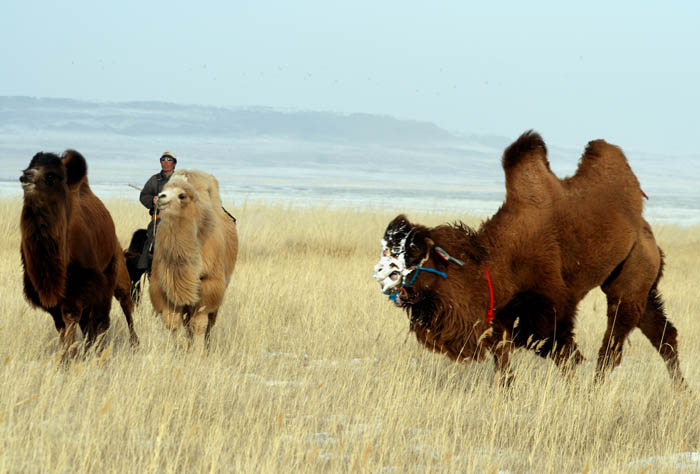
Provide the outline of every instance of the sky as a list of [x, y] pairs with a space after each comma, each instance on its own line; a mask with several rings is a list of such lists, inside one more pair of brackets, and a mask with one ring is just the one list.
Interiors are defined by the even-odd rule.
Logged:
[[69, 98], [104, 102], [157, 101], [230, 107], [265, 106], [284, 109], [383, 114], [405, 119], [429, 121], [453, 132], [500, 135], [514, 139], [525, 130], [535, 128], [551, 144], [581, 147], [591, 139], [604, 138], [627, 149], [700, 156], [696, 142], [700, 134], [700, 1], [541, 2], [403, 1], [271, 1], [201, 0], [196, 2], [128, 0], [114, 2], [3, 0], [0, 17], [0, 95]]

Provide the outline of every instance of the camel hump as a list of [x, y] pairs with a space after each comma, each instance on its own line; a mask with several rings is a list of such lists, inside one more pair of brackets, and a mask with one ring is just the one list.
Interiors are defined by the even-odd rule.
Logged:
[[579, 165], [576, 175], [591, 177], [597, 177], [598, 180], [613, 181], [626, 184], [633, 187], [639, 187], [639, 182], [631, 169], [625, 156], [620, 147], [608, 143], [602, 139], [597, 139], [588, 143], [582, 156]]
[[607, 142], [603, 139], [597, 139], [589, 142], [586, 147], [584, 152], [584, 156], [594, 157], [597, 156], [602, 156], [609, 153], [614, 150], [618, 154], [622, 154], [620, 148]]
[[559, 181], [552, 172], [547, 157], [547, 148], [541, 136], [532, 130], [524, 133], [504, 151], [502, 163], [505, 172], [506, 186], [506, 201], [513, 203], [528, 203], [534, 205], [544, 205], [551, 200], [558, 186]]
[[70, 149], [64, 152], [61, 158], [63, 164], [66, 170], [66, 178], [68, 186], [70, 187], [78, 183], [87, 176], [87, 164], [85, 158], [77, 151]]
[[502, 165], [506, 173], [515, 167], [527, 161], [537, 160], [543, 162], [547, 169], [549, 169], [549, 163], [547, 159], [547, 149], [543, 139], [538, 133], [533, 130], [529, 130], [524, 133], [505, 150], [502, 159]]
[[593, 163], [598, 162], [604, 165], [619, 166], [623, 164], [628, 167], [627, 159], [621, 149], [617, 146], [609, 143], [602, 139], [598, 139], [589, 142], [586, 147], [582, 156], [581, 161], [581, 166], [593, 166]]

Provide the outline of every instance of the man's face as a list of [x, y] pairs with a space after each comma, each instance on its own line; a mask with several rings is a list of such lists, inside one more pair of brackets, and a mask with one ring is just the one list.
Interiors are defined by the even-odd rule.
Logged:
[[160, 160], [161, 167], [163, 172], [167, 173], [171, 173], [174, 170], [175, 166], [175, 162], [172, 158], [168, 157], [162, 157]]

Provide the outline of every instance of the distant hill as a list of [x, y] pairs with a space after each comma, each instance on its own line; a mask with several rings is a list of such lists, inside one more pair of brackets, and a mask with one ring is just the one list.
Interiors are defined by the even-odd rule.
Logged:
[[[502, 201], [504, 177], [500, 162], [502, 152], [516, 137], [449, 132], [430, 122], [403, 120], [384, 115], [285, 110], [263, 107], [241, 108], [187, 105], [158, 102], [103, 103], [78, 100], [0, 96], [0, 195], [21, 193], [17, 178], [37, 150], [59, 152], [75, 147], [89, 159], [91, 184], [101, 186], [100, 193], [134, 192], [126, 183], [141, 183], [158, 168], [157, 157], [167, 148], [179, 156], [179, 166], [206, 169], [219, 177], [223, 191], [230, 199], [266, 199], [285, 202], [315, 202], [326, 198], [351, 203], [384, 203], [404, 209], [466, 209], [485, 214], [493, 212]], [[624, 149], [649, 199], [646, 205], [651, 218], [695, 222], [700, 222], [700, 166], [700, 155], [675, 156]], [[557, 146], [553, 137], [548, 152], [552, 169], [560, 178], [574, 173], [584, 145], [572, 147]]]
[[263, 107], [241, 108], [228, 108], [208, 106], [182, 105], [160, 102], [140, 102], [106, 103], [64, 99], [0, 96], [0, 131], [9, 133], [35, 130], [46, 132], [88, 132], [114, 134], [129, 136], [210, 136], [239, 138], [244, 137], [276, 136], [316, 141], [321, 140], [386, 144], [397, 143], [419, 143], [426, 144], [455, 142], [463, 139], [429, 122], [402, 120], [383, 115], [359, 114], [346, 115], [328, 112], [308, 111], [289, 111]]

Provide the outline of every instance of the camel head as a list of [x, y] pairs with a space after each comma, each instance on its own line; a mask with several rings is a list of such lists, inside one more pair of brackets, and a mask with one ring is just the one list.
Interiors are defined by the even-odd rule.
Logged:
[[187, 175], [175, 173], [164, 187], [157, 200], [157, 205], [163, 224], [175, 226], [180, 234], [185, 231], [184, 222], [188, 222], [193, 225], [187, 228], [192, 230], [197, 239], [202, 241], [208, 237], [214, 228], [215, 214], [208, 196], [203, 196], [202, 191], [197, 188], [197, 182], [192, 183]]
[[23, 172], [19, 179], [23, 189], [25, 198], [42, 203], [56, 203], [66, 199], [67, 191], [76, 186], [87, 176], [87, 166], [85, 160], [79, 153], [73, 150], [68, 150], [60, 157], [53, 153], [37, 153], [32, 159], [29, 165]]
[[476, 279], [481, 277], [480, 261], [483, 256], [483, 251], [476, 241], [475, 232], [461, 223], [440, 226], [433, 228], [411, 223], [404, 215], [399, 215], [390, 222], [382, 240], [382, 251], [378, 262], [375, 266], [373, 276], [378, 282], [382, 291], [399, 307], [410, 307], [440, 293], [454, 290], [457, 280], [465, 282], [464, 275], [474, 275]]
[[[399, 306], [404, 307], [420, 301], [425, 295], [425, 290], [431, 287], [436, 278], [441, 278], [440, 274], [427, 269], [426, 263], [430, 260], [435, 243], [430, 236], [430, 229], [424, 226], [412, 223], [403, 215], [399, 215], [390, 222], [381, 241], [382, 249], [379, 261], [375, 266], [373, 276], [379, 283], [382, 291], [386, 294]], [[417, 279], [420, 272], [421, 279]]]
[[163, 217], [172, 216], [179, 216], [191, 211], [193, 206], [196, 206], [200, 199], [199, 195], [192, 185], [188, 183], [186, 179], [180, 176], [173, 176], [166, 185], [158, 196], [157, 205], [160, 213]]

